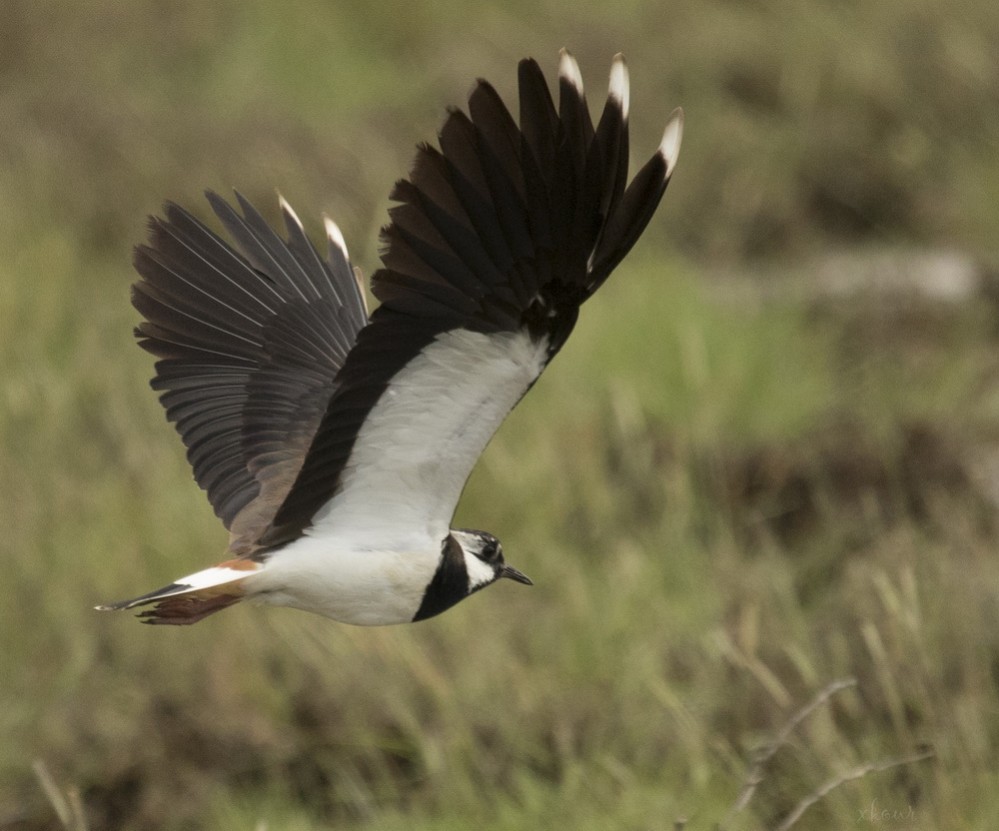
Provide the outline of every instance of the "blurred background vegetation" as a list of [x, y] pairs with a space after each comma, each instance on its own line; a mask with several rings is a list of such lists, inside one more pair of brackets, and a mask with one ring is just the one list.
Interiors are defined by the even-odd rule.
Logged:
[[[318, 0], [5, 0], [0, 5], [0, 569], [0, 829], [23, 831], [60, 827], [32, 765], [40, 762], [96, 829], [610, 829], [715, 828], [737, 798], [752, 757], [819, 688], [844, 675], [858, 680], [805, 720], [771, 759], [750, 805], [730, 820], [729, 829], [775, 828], [802, 798], [859, 765], [934, 750], [935, 757], [845, 783], [803, 815], [797, 829], [882, 827], [969, 829], [999, 828], [999, 558], [995, 555], [999, 501], [999, 298], [995, 233], [999, 223], [999, 6], [986, 0], [780, 3], [764, 0], [576, 1], [322, 3]], [[537, 587], [500, 586], [418, 627], [355, 629], [290, 611], [239, 608], [190, 629], [147, 628], [90, 606], [160, 584], [217, 559], [226, 537], [191, 478], [179, 443], [146, 386], [151, 361], [131, 344], [130, 251], [166, 197], [206, 215], [201, 189], [237, 187], [273, 218], [278, 187], [319, 239], [321, 212], [337, 217], [359, 266], [373, 272], [391, 183], [407, 170], [415, 141], [432, 138], [445, 106], [462, 103], [474, 77], [487, 76], [512, 104], [518, 58], [532, 54], [553, 75], [562, 45], [578, 57], [593, 103], [602, 97], [611, 55], [623, 50], [631, 65], [633, 152], [649, 155], [673, 106], [688, 114], [680, 166], [661, 209], [632, 257], [583, 314], [576, 336], [487, 450], [459, 509], [459, 522], [494, 531]]]

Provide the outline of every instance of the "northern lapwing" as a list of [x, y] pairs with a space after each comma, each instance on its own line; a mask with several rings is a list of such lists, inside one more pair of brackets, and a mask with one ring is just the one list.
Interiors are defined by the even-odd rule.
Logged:
[[530, 585], [528, 577], [505, 562], [499, 540], [483, 531], [451, 529], [450, 522], [470, 471], [501, 422], [536, 380], [572, 332], [581, 304], [597, 290], [636, 242], [661, 200], [677, 160], [683, 125], [682, 110], [673, 111], [656, 153], [627, 184], [629, 83], [623, 56], [613, 58], [607, 101], [594, 127], [576, 61], [563, 49], [559, 66], [557, 107], [536, 61], [519, 63], [519, 127], [490, 83], [479, 79], [468, 99], [468, 112], [450, 109], [439, 135], [439, 148], [420, 144], [412, 171], [391, 192], [390, 222], [381, 232], [383, 267], [371, 277], [371, 292], [381, 303], [370, 315], [340, 230], [327, 218], [328, 255], [320, 257], [291, 208], [281, 199], [286, 240], [237, 192], [238, 210], [210, 191], [207, 200], [236, 245], [235, 249], [181, 207], [167, 203], [163, 218], [151, 218], [148, 243], [136, 248], [133, 304], [144, 318], [135, 331], [141, 346], [158, 358], [152, 384], [184, 443], [196, 479], [230, 533], [227, 560], [144, 595], [97, 608], [115, 610], [152, 606], [139, 617], [153, 624], [190, 624], [246, 598], [297, 608], [356, 625], [394, 624], [430, 618], [502, 577]]

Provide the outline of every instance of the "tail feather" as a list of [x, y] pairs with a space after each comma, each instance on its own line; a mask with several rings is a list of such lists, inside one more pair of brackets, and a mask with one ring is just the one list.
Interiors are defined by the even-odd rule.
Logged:
[[194, 594], [172, 596], [157, 602], [153, 608], [137, 615], [145, 624], [189, 625], [197, 622], [210, 615], [236, 603], [243, 599], [244, 594], [217, 594], [210, 596], [204, 596], [204, 590]]
[[143, 623], [154, 624], [186, 625], [195, 623], [212, 614], [238, 602], [246, 596], [246, 589], [242, 584], [246, 577], [260, 569], [261, 564], [251, 560], [230, 560], [219, 565], [188, 576], [157, 590], [130, 599], [97, 606], [96, 610], [107, 611], [125, 610], [150, 605], [154, 607], [138, 614]]

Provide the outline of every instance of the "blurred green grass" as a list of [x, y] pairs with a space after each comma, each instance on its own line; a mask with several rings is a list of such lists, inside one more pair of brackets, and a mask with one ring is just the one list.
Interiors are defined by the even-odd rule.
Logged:
[[[872, 800], [892, 810], [911, 806], [918, 828], [990, 828], [999, 822], [995, 495], [997, 307], [989, 290], [949, 305], [911, 298], [825, 297], [810, 265], [827, 250], [858, 246], [951, 246], [994, 264], [999, 190], [999, 11], [990, 4], [672, 3], [507, 3], [495, 6], [222, 2], [9, 1], [0, 6], [0, 370], [0, 494], [7, 528], [0, 539], [0, 829], [56, 827], [30, 764], [41, 758], [59, 782], [79, 788], [92, 828], [423, 828], [661, 828], [686, 815], [691, 829], [713, 828], [739, 793], [748, 759], [812, 693], [837, 676], [856, 675], [860, 684], [808, 720], [780, 752], [737, 828], [771, 827], [820, 783], [859, 763], [935, 747], [936, 761], [876, 774], [838, 790], [806, 814], [798, 828], [852, 827]], [[278, 186], [317, 235], [322, 210], [338, 218], [359, 264], [372, 271], [390, 183], [406, 170], [415, 141], [432, 137], [445, 105], [461, 102], [475, 76], [489, 77], [512, 102], [516, 59], [534, 54], [552, 74], [559, 46], [572, 48], [598, 101], [612, 53], [624, 50], [631, 66], [633, 147], [640, 156], [654, 148], [666, 114], [679, 103], [688, 111], [683, 159], [661, 210], [633, 256], [583, 314], [576, 335], [487, 451], [459, 508], [458, 522], [497, 532], [511, 560], [537, 581], [532, 591], [502, 585], [419, 627], [358, 630], [282, 610], [237, 609], [190, 630], [157, 630], [89, 611], [92, 604], [165, 582], [218, 556], [225, 541], [147, 384], [149, 359], [132, 345], [129, 251], [165, 197], [204, 212], [200, 190], [237, 187], [272, 215]], [[747, 258], [766, 277], [737, 271]]]

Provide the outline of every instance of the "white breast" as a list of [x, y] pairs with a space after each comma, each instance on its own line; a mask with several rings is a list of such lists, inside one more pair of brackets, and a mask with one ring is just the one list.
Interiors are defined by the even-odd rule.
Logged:
[[309, 611], [343, 622], [358, 625], [384, 625], [411, 622], [422, 602], [425, 590], [437, 567], [441, 550], [440, 541], [430, 547], [389, 550], [359, 546], [347, 540], [335, 541], [318, 537], [305, 536], [289, 544], [272, 555], [263, 569], [244, 583], [249, 592], [263, 602]]

